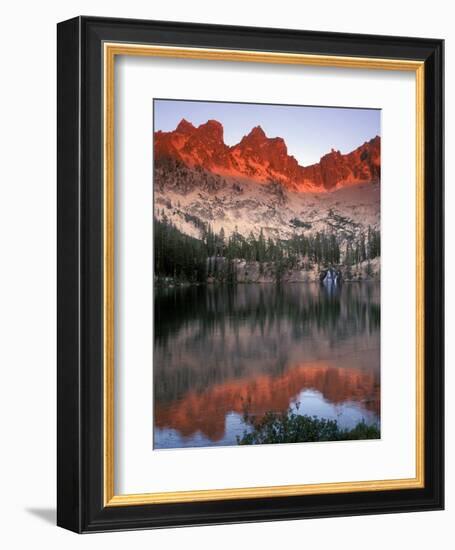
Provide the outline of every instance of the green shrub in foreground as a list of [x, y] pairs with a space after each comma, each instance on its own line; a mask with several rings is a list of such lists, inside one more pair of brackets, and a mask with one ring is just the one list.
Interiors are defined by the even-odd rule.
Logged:
[[245, 431], [242, 437], [237, 437], [237, 443], [241, 445], [310, 442], [351, 440], [374, 439], [380, 439], [380, 431], [377, 425], [368, 425], [362, 420], [352, 430], [340, 428], [336, 420], [332, 420], [306, 415], [300, 415], [291, 409], [284, 413], [268, 412], [258, 420], [245, 413], [244, 421], [252, 427], [251, 433]]

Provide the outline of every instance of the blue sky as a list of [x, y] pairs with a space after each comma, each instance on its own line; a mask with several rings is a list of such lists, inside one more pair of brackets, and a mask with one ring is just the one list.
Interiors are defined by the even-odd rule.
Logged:
[[268, 137], [283, 137], [288, 147], [288, 153], [295, 156], [299, 163], [305, 166], [319, 161], [320, 157], [334, 148], [344, 153], [348, 153], [366, 141], [380, 134], [380, 110], [366, 109], [271, 105], [255, 104], [166, 100], [154, 100], [155, 130], [169, 131], [174, 129], [183, 117], [196, 126], [214, 118], [222, 123], [224, 128], [224, 140], [227, 145], [234, 145], [254, 127], [260, 125]]

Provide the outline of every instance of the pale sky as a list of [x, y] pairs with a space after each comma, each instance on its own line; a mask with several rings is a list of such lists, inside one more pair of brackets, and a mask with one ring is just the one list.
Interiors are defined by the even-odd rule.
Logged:
[[243, 136], [249, 133], [253, 127], [260, 125], [268, 137], [283, 137], [288, 147], [288, 153], [295, 156], [299, 163], [304, 166], [318, 162], [323, 155], [329, 152], [332, 148], [347, 153], [380, 134], [381, 111], [377, 109], [363, 109], [331, 107], [295, 106], [197, 101], [164, 100], [154, 100], [155, 130], [169, 131], [174, 130], [183, 117], [197, 127], [211, 118], [220, 121], [224, 128], [224, 140], [227, 145], [233, 145], [239, 142]]

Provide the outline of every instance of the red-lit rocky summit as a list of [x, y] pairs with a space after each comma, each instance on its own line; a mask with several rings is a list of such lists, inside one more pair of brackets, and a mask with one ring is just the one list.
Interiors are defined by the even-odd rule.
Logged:
[[282, 137], [268, 137], [260, 126], [255, 127], [234, 146], [225, 145], [223, 136], [224, 130], [222, 124], [215, 120], [209, 120], [197, 127], [183, 118], [174, 131], [169, 132], [157, 131], [154, 135], [154, 149], [155, 159], [173, 159], [182, 163], [189, 168], [201, 168], [208, 172], [226, 177], [242, 178], [260, 183], [278, 182], [289, 190], [303, 192], [325, 192], [352, 186], [363, 183], [377, 183], [380, 179], [380, 137], [378, 136], [362, 144], [354, 150], [346, 154], [333, 149], [323, 156], [318, 163], [308, 166], [301, 166], [293, 156], [288, 154], [287, 145]]

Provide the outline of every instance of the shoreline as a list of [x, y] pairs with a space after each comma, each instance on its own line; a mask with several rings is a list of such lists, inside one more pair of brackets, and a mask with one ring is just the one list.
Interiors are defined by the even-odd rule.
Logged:
[[331, 284], [352, 283], [370, 281], [376, 282], [380, 281], [381, 256], [369, 260], [365, 260], [356, 264], [348, 265], [341, 263], [328, 264], [324, 263], [318, 264], [310, 264], [304, 260], [291, 267], [286, 267], [275, 262], [262, 262], [237, 258], [233, 259], [220, 256], [208, 259], [206, 274], [190, 280], [184, 277], [164, 276], [155, 276], [155, 285], [160, 286], [191, 286], [212, 285], [263, 284], [316, 283], [321, 284], [321, 275], [329, 269], [339, 274], [341, 282]]
[[[155, 286], [159, 288], [175, 288], [219, 286], [227, 286], [232, 287], [246, 285], [251, 285], [255, 284], [260, 285], [278, 285], [289, 284], [293, 285], [300, 284], [309, 284], [329, 287], [319, 281], [313, 280], [308, 280], [304, 281], [241, 281], [237, 282], [217, 281], [195, 282], [189, 282], [159, 283], [155, 281]], [[339, 287], [345, 284], [374, 283], [381, 282], [381, 279], [377, 278], [369, 278], [371, 279], [353, 280], [344, 280], [336, 286]]]

